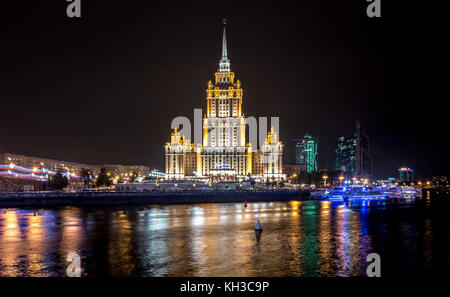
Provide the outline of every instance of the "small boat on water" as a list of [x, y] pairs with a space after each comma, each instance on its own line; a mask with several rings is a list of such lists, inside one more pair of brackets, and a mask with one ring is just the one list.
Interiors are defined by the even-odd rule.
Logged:
[[373, 190], [369, 190], [363, 191], [356, 190], [354, 191], [349, 191], [348, 195], [343, 199], [346, 201], [355, 201], [376, 200], [382, 200], [386, 199], [386, 195], [385, 195], [380, 191]]
[[386, 195], [387, 198], [402, 198], [402, 191], [397, 187], [391, 187], [389, 188], [380, 190]]
[[378, 200], [384, 200], [390, 198], [412, 198], [421, 197], [421, 190], [417, 188], [404, 186], [400, 187], [381, 188], [375, 188], [358, 185], [352, 185], [354, 186], [342, 187], [336, 187], [332, 190], [326, 190], [323, 195], [320, 196], [320, 199], [324, 200], [333, 201], [355, 201]]
[[332, 201], [344, 201], [344, 199], [346, 196], [347, 191], [346, 187], [335, 187], [334, 189], [330, 191], [328, 190], [327, 189], [321, 197], [323, 200]]
[[413, 198], [422, 197], [422, 190], [411, 186], [405, 186], [401, 188], [402, 196], [405, 198]]
[[383, 187], [379, 188], [387, 198], [418, 198], [422, 196], [422, 190], [418, 188], [411, 186], [400, 186], [402, 187], [392, 186], [394, 187], [385, 188]]
[[310, 192], [310, 196], [315, 199], [320, 198], [324, 195], [326, 191], [324, 190], [311, 190]]

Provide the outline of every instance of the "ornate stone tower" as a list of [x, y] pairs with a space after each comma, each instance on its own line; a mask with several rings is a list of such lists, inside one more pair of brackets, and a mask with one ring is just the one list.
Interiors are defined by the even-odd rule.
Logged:
[[263, 175], [265, 178], [280, 179], [284, 178], [282, 162], [283, 144], [278, 140], [278, 136], [274, 128], [272, 127], [266, 138], [265, 142], [261, 148], [261, 152], [263, 156], [262, 160], [263, 164]]
[[166, 143], [165, 148], [165, 173], [169, 179], [180, 179], [185, 177], [185, 175], [192, 175], [192, 171], [190, 172], [189, 167], [189, 163], [192, 163], [190, 156], [192, 156], [193, 149], [193, 145], [191, 144], [190, 140], [186, 139], [178, 133], [176, 128], [171, 135], [171, 142]]
[[190, 141], [182, 138], [176, 130], [172, 133], [171, 142], [166, 144], [165, 148], [166, 166], [166, 173], [168, 178], [183, 178], [194, 175], [200, 178], [208, 178], [212, 181], [231, 181], [244, 179], [250, 176], [254, 177], [279, 179], [284, 177], [282, 170], [282, 155], [283, 145], [278, 140], [277, 135], [273, 128], [260, 151], [252, 151], [252, 144], [246, 142], [246, 120], [242, 110], [243, 91], [239, 80], [235, 80], [235, 74], [231, 70], [231, 66], [227, 51], [226, 24], [224, 19], [222, 46], [222, 56], [219, 62], [219, 67], [215, 75], [214, 83], [208, 82], [206, 92], [206, 111], [202, 123], [202, 144], [199, 144], [194, 148]]
[[203, 153], [197, 165], [197, 171], [204, 175], [223, 175], [245, 176], [251, 173], [251, 150], [245, 138], [245, 119], [242, 110], [242, 99], [243, 91], [239, 80], [235, 81], [235, 74], [231, 72], [230, 61], [227, 54], [226, 21], [224, 20], [223, 36], [222, 43], [222, 57], [219, 63], [219, 68], [215, 75], [215, 84], [209, 80], [206, 91], [206, 95], [207, 113], [203, 120]]

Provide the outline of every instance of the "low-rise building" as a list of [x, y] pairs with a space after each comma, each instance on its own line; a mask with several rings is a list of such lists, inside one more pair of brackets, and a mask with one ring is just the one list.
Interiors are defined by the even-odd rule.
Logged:
[[302, 172], [306, 171], [306, 165], [304, 164], [283, 164], [283, 170], [287, 177], [292, 176], [295, 174], [299, 175]]
[[0, 147], [0, 191], [37, 190], [41, 190], [45, 188], [44, 183], [48, 181], [48, 177], [56, 172], [61, 171], [64, 175], [68, 177], [71, 182], [81, 182], [80, 174], [82, 169], [86, 169], [90, 170], [95, 178], [103, 166], [111, 177], [124, 178], [132, 174], [136, 177], [145, 177], [149, 175], [150, 171], [150, 167], [139, 165], [96, 165], [67, 161], [16, 154], [7, 152]]

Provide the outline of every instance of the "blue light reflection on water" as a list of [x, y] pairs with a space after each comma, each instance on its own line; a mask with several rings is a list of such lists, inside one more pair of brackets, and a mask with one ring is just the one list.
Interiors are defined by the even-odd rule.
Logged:
[[[422, 221], [409, 218], [409, 212], [415, 209], [413, 202], [402, 205], [387, 205], [385, 201], [373, 201], [361, 203], [351, 203], [322, 201], [290, 201], [292, 202], [248, 203], [247, 209], [240, 203], [131, 207], [87, 208], [70, 207], [40, 210], [0, 209], [0, 276], [52, 276], [65, 275], [65, 256], [74, 251], [82, 256], [83, 275], [138, 276], [353, 276], [364, 275], [367, 264], [365, 260], [368, 253], [377, 252], [393, 260], [398, 271], [412, 271], [417, 270], [421, 273], [432, 273], [436, 260], [443, 257], [433, 244], [443, 234], [448, 237], [448, 229], [435, 229], [434, 217], [426, 218]], [[264, 230], [260, 238], [256, 237], [253, 228], [259, 218]], [[419, 207], [431, 207], [429, 202]], [[395, 258], [396, 253], [402, 254], [399, 259]], [[417, 267], [413, 266], [419, 262], [423, 266]], [[418, 261], [423, 255], [426, 259]]]

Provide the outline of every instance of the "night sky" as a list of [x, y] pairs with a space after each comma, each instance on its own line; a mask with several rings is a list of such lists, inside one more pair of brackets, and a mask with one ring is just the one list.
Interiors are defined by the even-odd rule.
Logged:
[[368, 19], [365, 0], [268, 2], [256, 1], [157, 1], [110, 1], [82, 0], [82, 17], [70, 19], [66, 15], [67, 2], [63, 0], [46, 1], [15, 1], [3, 4], [0, 23], [1, 53], [0, 57], [1, 147], [10, 152], [94, 164], [141, 164], [164, 170], [163, 144], [169, 140], [171, 119], [180, 115], [193, 119], [193, 108], [206, 108], [205, 91], [208, 80], [213, 80], [221, 54], [222, 18], [227, 18], [228, 49], [232, 70], [241, 81], [244, 92], [243, 110], [246, 116], [279, 116], [281, 140], [285, 143], [285, 162], [294, 162], [294, 139], [308, 133], [320, 138], [319, 151], [320, 168], [332, 169], [336, 136], [354, 134], [355, 120], [361, 120], [369, 137], [375, 178], [395, 177], [400, 166], [412, 166], [418, 176], [447, 175], [450, 162], [446, 144], [448, 133], [448, 110], [443, 103], [446, 96], [439, 89], [447, 84], [434, 68], [443, 68], [439, 55], [444, 49], [439, 45], [446, 36], [437, 32], [444, 20], [433, 16], [438, 7], [418, 6], [404, 0], [393, 8], [391, 1], [382, 0], [382, 19]]

